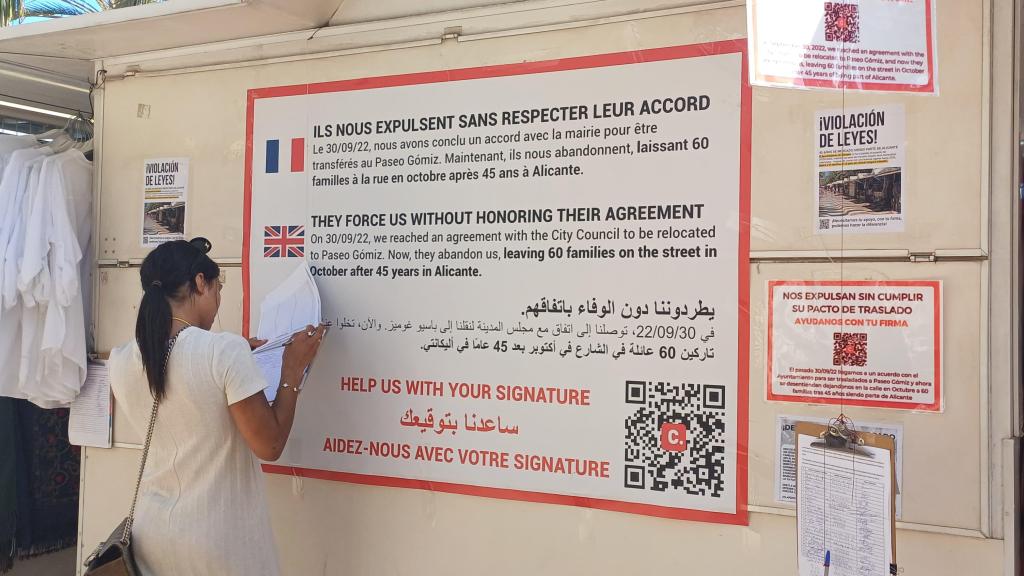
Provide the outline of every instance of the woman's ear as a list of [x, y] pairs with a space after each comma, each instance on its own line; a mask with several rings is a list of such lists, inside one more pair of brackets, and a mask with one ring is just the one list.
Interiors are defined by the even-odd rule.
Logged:
[[204, 273], [198, 273], [194, 278], [196, 289], [197, 294], [202, 295], [206, 293], [209, 288], [209, 284], [206, 279]]

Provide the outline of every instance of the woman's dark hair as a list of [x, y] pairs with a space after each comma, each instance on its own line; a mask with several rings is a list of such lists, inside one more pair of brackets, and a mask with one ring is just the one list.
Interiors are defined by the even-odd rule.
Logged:
[[218, 265], [206, 255], [211, 245], [206, 239], [197, 238], [191, 241], [180, 240], [164, 243], [149, 253], [142, 263], [140, 271], [141, 282], [144, 292], [138, 312], [135, 334], [151, 393], [156, 400], [162, 400], [165, 396], [165, 363], [172, 322], [171, 300], [178, 300], [190, 297], [197, 289], [195, 277], [202, 272], [207, 282], [217, 279], [220, 272]]

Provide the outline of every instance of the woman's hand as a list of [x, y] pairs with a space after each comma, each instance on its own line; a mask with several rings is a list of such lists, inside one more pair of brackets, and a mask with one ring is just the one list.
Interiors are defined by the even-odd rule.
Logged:
[[267, 339], [260, 339], [253, 337], [247, 339], [251, 350], [254, 350], [267, 343]]
[[236, 426], [255, 455], [263, 460], [276, 461], [282, 454], [293, 424], [298, 396], [304, 374], [316, 355], [327, 329], [327, 325], [311, 326], [294, 334], [285, 346], [280, 384], [276, 401], [270, 407], [263, 392], [259, 391], [248, 398], [230, 405], [229, 409]]
[[322, 324], [317, 327], [308, 324], [305, 330], [294, 333], [288, 345], [287, 343], [283, 358], [282, 374], [300, 375], [309, 367], [316, 355], [327, 330], [327, 326]]

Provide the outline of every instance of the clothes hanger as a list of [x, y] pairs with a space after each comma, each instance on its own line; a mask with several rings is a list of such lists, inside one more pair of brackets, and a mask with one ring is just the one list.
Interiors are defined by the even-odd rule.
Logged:
[[79, 149], [85, 156], [90, 162], [92, 159], [94, 147], [94, 136], [93, 125], [91, 121], [83, 117], [84, 127], [83, 131], [88, 133], [89, 138], [80, 145]]
[[[44, 147], [49, 147], [55, 154], [67, 148], [69, 144], [74, 142], [69, 133], [69, 129], [75, 117], [69, 117], [63, 128], [51, 130], [37, 136], [37, 141], [40, 141]], [[48, 143], [43, 141], [49, 139]]]
[[[71, 149], [80, 147], [80, 143], [71, 136], [72, 133], [76, 133], [92, 132], [92, 126], [79, 111], [75, 116], [69, 118], [63, 130], [59, 130], [48, 145], [55, 154], [64, 152]], [[87, 141], [91, 142], [91, 138]]]
[[65, 131], [63, 129], [57, 128], [35, 135], [35, 137], [41, 144], [43, 140], [50, 140]]
[[86, 138], [75, 145], [76, 148], [85, 151], [92, 150], [93, 132], [93, 127], [91, 121], [86, 118], [83, 114], [80, 113], [75, 117], [74, 134], [87, 136]]
[[48, 145], [54, 154], [60, 153], [71, 149], [77, 142], [68, 134], [65, 132], [56, 136]]

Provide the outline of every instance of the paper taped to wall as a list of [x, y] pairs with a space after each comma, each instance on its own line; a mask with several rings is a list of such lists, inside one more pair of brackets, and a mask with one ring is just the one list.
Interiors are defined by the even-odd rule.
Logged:
[[74, 445], [107, 448], [111, 447], [112, 414], [110, 384], [106, 363], [90, 362], [87, 368], [87, 378], [77, 398], [71, 403], [68, 430], [70, 444]]

